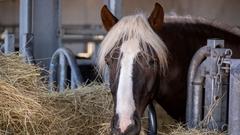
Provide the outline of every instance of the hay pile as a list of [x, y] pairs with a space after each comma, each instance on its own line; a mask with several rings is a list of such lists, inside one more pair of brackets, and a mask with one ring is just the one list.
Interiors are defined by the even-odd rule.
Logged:
[[19, 56], [13, 55], [6, 57], [1, 54], [0, 59], [0, 112], [0, 134], [16, 134], [14, 133], [22, 134], [35, 134], [40, 133], [43, 131], [47, 131], [48, 127], [44, 125], [50, 125], [46, 123], [51, 123], [47, 116], [49, 112], [43, 108], [38, 99], [38, 95], [44, 91], [46, 91], [45, 86], [41, 80], [40, 74], [40, 70], [36, 67], [24, 64]]
[[110, 94], [103, 86], [93, 84], [88, 86], [79, 88], [81, 90], [72, 91], [68, 91], [64, 93], [48, 93], [46, 84], [41, 80], [45, 80], [41, 76], [41, 69], [34, 66], [25, 64], [17, 54], [6, 56], [0, 53], [0, 127], [0, 134], [73, 134], [91, 135], [98, 134], [106, 134], [107, 130], [106, 126], [109, 126], [111, 115], [112, 102]]
[[[20, 57], [15, 54], [8, 56], [0, 55], [0, 134], [50, 134], [55, 134], [62, 135], [68, 134], [91, 135], [104, 135], [109, 134], [110, 121], [111, 119], [113, 105], [111, 95], [107, 88], [101, 85], [91, 84], [87, 86], [81, 87], [77, 90], [71, 91], [69, 90], [63, 93], [48, 93], [46, 85], [43, 81], [44, 79], [41, 75], [41, 69], [31, 65], [24, 64]], [[192, 131], [187, 131], [181, 126], [168, 127], [169, 134], [174, 135], [187, 135], [194, 134], [198, 135], [205, 134], [219, 134], [214, 132], [214, 133], [196, 130]], [[167, 134], [159, 131], [159, 134]], [[161, 120], [162, 125], [165, 124]]]

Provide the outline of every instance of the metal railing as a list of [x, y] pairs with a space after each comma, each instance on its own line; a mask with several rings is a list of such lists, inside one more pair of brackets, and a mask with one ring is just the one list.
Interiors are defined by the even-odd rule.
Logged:
[[233, 52], [229, 49], [224, 49], [224, 40], [218, 40], [212, 39], [214, 40], [208, 40], [207, 46], [203, 47], [197, 51], [193, 58], [189, 68], [188, 81], [188, 87], [187, 110], [187, 124], [189, 128], [202, 127], [206, 127], [212, 129], [224, 130], [227, 124], [227, 100], [228, 86], [227, 88], [230, 66], [230, 59]]
[[65, 87], [66, 77], [67, 77], [66, 73], [67, 69], [67, 66], [68, 64], [71, 70], [71, 89], [74, 89], [78, 87], [82, 82], [82, 77], [73, 54], [69, 49], [63, 48], [59, 48], [53, 55], [51, 60], [49, 69], [50, 73], [49, 78], [49, 91], [53, 91], [56, 85], [57, 84], [58, 84], [58, 88], [59, 92], [60, 92], [64, 91]]
[[240, 60], [231, 59], [232, 51], [229, 49], [224, 48], [224, 41], [222, 40], [212, 39], [208, 41], [207, 46], [200, 48], [195, 54], [192, 60], [189, 68], [188, 79], [188, 86], [187, 107], [186, 116], [187, 124], [188, 128], [206, 128], [214, 130], [223, 131], [227, 129], [230, 135], [238, 135], [240, 132], [240, 90], [239, 92], [240, 84]]

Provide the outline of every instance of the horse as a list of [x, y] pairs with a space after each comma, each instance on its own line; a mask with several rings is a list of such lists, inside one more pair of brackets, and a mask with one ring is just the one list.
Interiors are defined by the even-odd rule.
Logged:
[[159, 3], [155, 3], [154, 9], [148, 18], [142, 14], [126, 16], [119, 20], [109, 10], [106, 5], [101, 8], [101, 17], [103, 25], [108, 32], [105, 37], [100, 46], [98, 58], [98, 65], [101, 71], [107, 66], [109, 69], [110, 87], [114, 103], [114, 115], [111, 124], [111, 134], [118, 135], [138, 135], [140, 131], [141, 127], [140, 119], [147, 105], [154, 100], [162, 106], [167, 112], [171, 116], [175, 119], [181, 121], [185, 121], [187, 89], [187, 77], [188, 67], [192, 57], [196, 51], [207, 43], [207, 39], [212, 38], [220, 38], [225, 40], [225, 46], [233, 50], [233, 57], [240, 57], [240, 53], [237, 52], [240, 50], [240, 30], [220, 23], [208, 21], [202, 18], [195, 18], [187, 16], [180, 16], [164, 17], [164, 12], [162, 7]]

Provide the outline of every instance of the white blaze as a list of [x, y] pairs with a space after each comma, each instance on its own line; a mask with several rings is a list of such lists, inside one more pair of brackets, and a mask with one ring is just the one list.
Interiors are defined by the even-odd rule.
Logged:
[[123, 132], [124, 132], [130, 124], [133, 124], [131, 118], [132, 117], [135, 110], [135, 105], [133, 97], [133, 91], [132, 87], [133, 87], [132, 75], [133, 69], [133, 65], [134, 59], [140, 50], [139, 45], [139, 41], [136, 39], [132, 39], [122, 43], [121, 50], [122, 55], [121, 64], [120, 62], [121, 66], [120, 72], [119, 81], [117, 92], [117, 96], [116, 113], [118, 114], [119, 118], [119, 127], [122, 133]]

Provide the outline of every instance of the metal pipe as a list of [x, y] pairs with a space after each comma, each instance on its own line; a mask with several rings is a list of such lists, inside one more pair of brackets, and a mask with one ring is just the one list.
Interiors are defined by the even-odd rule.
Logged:
[[[190, 128], [194, 126], [192, 122], [193, 113], [192, 110], [193, 104], [193, 99], [192, 94], [193, 96], [193, 91], [192, 91], [194, 82], [193, 82], [196, 76], [196, 72], [198, 71], [198, 68], [203, 61], [210, 53], [210, 48], [206, 46], [200, 48], [194, 55], [190, 64], [189, 69], [188, 76], [187, 91], [188, 89], [187, 96], [187, 103], [186, 114], [186, 118], [187, 126]], [[198, 90], [203, 86], [197, 85], [195, 86], [196, 91], [200, 91]]]
[[192, 117], [191, 121], [192, 120], [189, 124], [189, 128], [193, 128], [197, 127], [202, 117], [202, 107], [203, 91], [204, 77], [202, 69], [203, 69], [204, 63], [202, 63], [199, 67], [195, 76], [194, 80], [192, 82]]
[[57, 0], [56, 3], [57, 7], [56, 5], [57, 10], [56, 8], [57, 14], [57, 20], [58, 18], [57, 25], [58, 25], [57, 30], [58, 43], [59, 47], [63, 47], [62, 40], [62, 0]]
[[[76, 81], [75, 83], [71, 83], [71, 89], [74, 89], [78, 87], [76, 84], [77, 84]], [[74, 76], [72, 76], [73, 73], [74, 75], [74, 71], [71, 70], [71, 78], [71, 82], [74, 82], [75, 81]]]
[[1, 47], [1, 51], [5, 53], [6, 54], [7, 54], [11, 53], [15, 51], [14, 42], [15, 44], [15, 39], [14, 34], [9, 34], [7, 30], [5, 30], [1, 36], [0, 38], [4, 40], [4, 43]]
[[148, 106], [148, 135], [157, 135], [157, 123], [156, 112], [153, 104], [151, 102]]
[[230, 75], [230, 79], [229, 102], [229, 113], [228, 117], [229, 121], [228, 122], [229, 126], [228, 127], [229, 135], [239, 135], [240, 131], [240, 89], [239, 91], [240, 85], [240, 60], [233, 60], [232, 58], [231, 62]]
[[67, 69], [65, 68], [67, 68], [66, 61], [65, 57], [63, 53], [60, 53], [59, 56], [59, 71], [60, 69], [59, 73], [60, 71], [59, 78], [59, 84], [58, 82], [59, 87], [59, 91], [62, 92], [64, 91], [65, 87], [66, 73]]
[[[50, 63], [50, 67], [49, 86], [49, 91], [52, 91], [54, 88], [54, 84], [57, 80], [56, 81], [58, 63], [59, 61], [59, 57], [62, 55], [66, 58], [69, 66], [70, 66], [71, 72], [72, 73], [71, 75], [73, 80], [71, 81], [71, 85], [74, 89], [75, 88], [80, 85], [82, 81], [82, 77], [81, 75], [75, 59], [74, 56], [70, 50], [65, 48], [59, 48], [53, 55]], [[64, 87], [59, 87], [62, 88], [58, 91], [64, 91]], [[63, 77], [65, 79], [64, 77], [67, 77], [64, 75], [62, 76], [60, 76], [60, 78]], [[62, 68], [60, 69], [64, 70], [64, 68]], [[61, 63], [64, 64], [64, 63], [65, 62]], [[63, 72], [65, 71], [61, 71]]]

